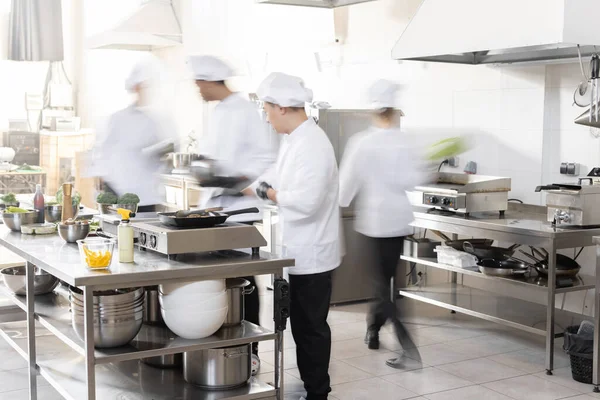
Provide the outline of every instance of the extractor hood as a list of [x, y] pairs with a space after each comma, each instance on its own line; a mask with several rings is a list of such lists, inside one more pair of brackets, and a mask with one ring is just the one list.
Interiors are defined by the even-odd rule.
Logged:
[[581, 45], [582, 55], [588, 56], [595, 52], [594, 45], [600, 45], [600, 31], [597, 27], [597, 19], [600, 14], [600, 1], [594, 0], [423, 0], [417, 11], [392, 50], [393, 59], [468, 64], [492, 64], [546, 62], [577, 59], [577, 44]]
[[180, 24], [171, 1], [167, 0], [145, 0], [137, 10], [108, 31], [98, 34], [87, 39], [87, 47], [93, 49], [116, 49], [146, 51], [150, 51], [160, 48], [174, 46], [182, 43], [182, 33]]
[[376, 0], [256, 0], [257, 3], [268, 4], [290, 5], [297, 6], [315, 7], [326, 8], [334, 8], [356, 4], [361, 3], [371, 2]]

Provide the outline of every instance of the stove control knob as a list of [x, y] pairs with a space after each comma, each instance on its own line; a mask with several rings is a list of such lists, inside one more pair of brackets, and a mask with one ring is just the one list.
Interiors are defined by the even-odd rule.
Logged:
[[451, 204], [451, 199], [447, 198], [442, 198], [442, 205], [443, 205], [447, 206]]
[[147, 234], [142, 232], [141, 234], [140, 232], [140, 244], [144, 246], [146, 246], [147, 242]]
[[432, 196], [428, 197], [428, 202], [431, 204], [437, 204], [439, 200], [438, 199], [436, 196]]
[[156, 248], [157, 244], [157, 237], [153, 235], [150, 235], [150, 247], [154, 249]]

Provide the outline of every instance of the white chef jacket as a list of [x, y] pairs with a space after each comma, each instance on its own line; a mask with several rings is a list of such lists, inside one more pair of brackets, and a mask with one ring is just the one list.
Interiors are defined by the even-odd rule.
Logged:
[[156, 118], [144, 109], [132, 105], [113, 114], [108, 123], [107, 132], [102, 143], [96, 148], [97, 154], [96, 171], [120, 196], [126, 193], [136, 193], [140, 199], [140, 205], [151, 205], [158, 204], [162, 201], [163, 195], [158, 177], [160, 161], [158, 156], [144, 152], [143, 150], [164, 140], [165, 136]]
[[[276, 152], [272, 145], [272, 133], [267, 125], [261, 120], [256, 106], [235, 92], [220, 102], [214, 109], [213, 120], [205, 146], [201, 152], [218, 161], [218, 174], [224, 176], [247, 176], [251, 182], [262, 174], [276, 162]], [[263, 204], [259, 199], [243, 196], [239, 197], [225, 196], [219, 196], [224, 191], [211, 188], [202, 191], [201, 208], [214, 207], [223, 207], [225, 211], [253, 207], [261, 208]], [[231, 217], [228, 221], [254, 221], [262, 219], [262, 213], [256, 214], [245, 214]]]
[[322, 273], [337, 268], [341, 262], [340, 219], [338, 200], [339, 182], [337, 165], [333, 148], [325, 133], [312, 119], [308, 119], [290, 134], [283, 136], [276, 165], [258, 179], [252, 187], [256, 188], [261, 181], [269, 183], [276, 190], [282, 233], [282, 257], [295, 258], [295, 267], [289, 269], [289, 274], [301, 275]]
[[406, 192], [422, 182], [423, 176], [419, 169], [420, 161], [413, 146], [409, 145], [399, 129], [382, 129], [374, 127], [350, 137], [340, 167], [340, 204], [343, 208], [348, 206], [357, 195], [355, 230], [362, 234], [371, 237], [393, 237], [404, 236], [412, 233], [412, 229], [409, 225], [413, 220], [413, 213]]

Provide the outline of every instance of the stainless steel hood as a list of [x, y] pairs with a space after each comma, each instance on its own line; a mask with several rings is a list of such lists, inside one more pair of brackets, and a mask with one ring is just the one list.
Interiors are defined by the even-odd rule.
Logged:
[[423, 0], [417, 11], [405, 29], [392, 51], [393, 59], [466, 64], [492, 64], [546, 62], [577, 59], [577, 44], [581, 45], [582, 54], [589, 57], [594, 51], [594, 45], [600, 45], [600, 31], [597, 27], [597, 17], [600, 13], [600, 1], [595, 0]]
[[257, 3], [268, 4], [290, 5], [297, 6], [317, 7], [322, 8], [334, 8], [346, 6], [355, 4], [376, 1], [374, 0], [256, 0]]
[[87, 38], [87, 47], [93, 49], [116, 49], [146, 51], [151, 51], [156, 49], [178, 45], [182, 43], [182, 33], [180, 24], [171, 1], [167, 0], [146, 0], [138, 9], [110, 30], [91, 37]]

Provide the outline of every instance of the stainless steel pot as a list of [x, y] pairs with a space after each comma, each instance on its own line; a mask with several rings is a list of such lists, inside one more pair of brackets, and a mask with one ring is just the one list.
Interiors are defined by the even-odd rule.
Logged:
[[228, 306], [228, 311], [226, 319], [223, 326], [233, 326], [241, 324], [245, 317], [245, 307], [244, 296], [250, 294], [255, 290], [254, 286], [250, 286], [250, 282], [248, 280], [240, 278], [226, 279]]
[[164, 321], [160, 309], [158, 286], [153, 286], [151, 287], [145, 287], [144, 319], [143, 320], [145, 324], [152, 325], [157, 325], [164, 326]]
[[[161, 343], [167, 343], [176, 338], [176, 335], [165, 329], [147, 329], [141, 331], [135, 339], [135, 345], [138, 349], [145, 350], [156, 348], [156, 344]], [[142, 362], [153, 367], [164, 368], [176, 368], [181, 366], [183, 362], [183, 356], [182, 352], [177, 354], [174, 354], [150, 357], [141, 359]]]
[[208, 349], [197, 351], [184, 353], [183, 364], [184, 379], [189, 383], [211, 390], [226, 390], [246, 385], [251, 376], [251, 344], [244, 344], [244, 345], [213, 349]]

